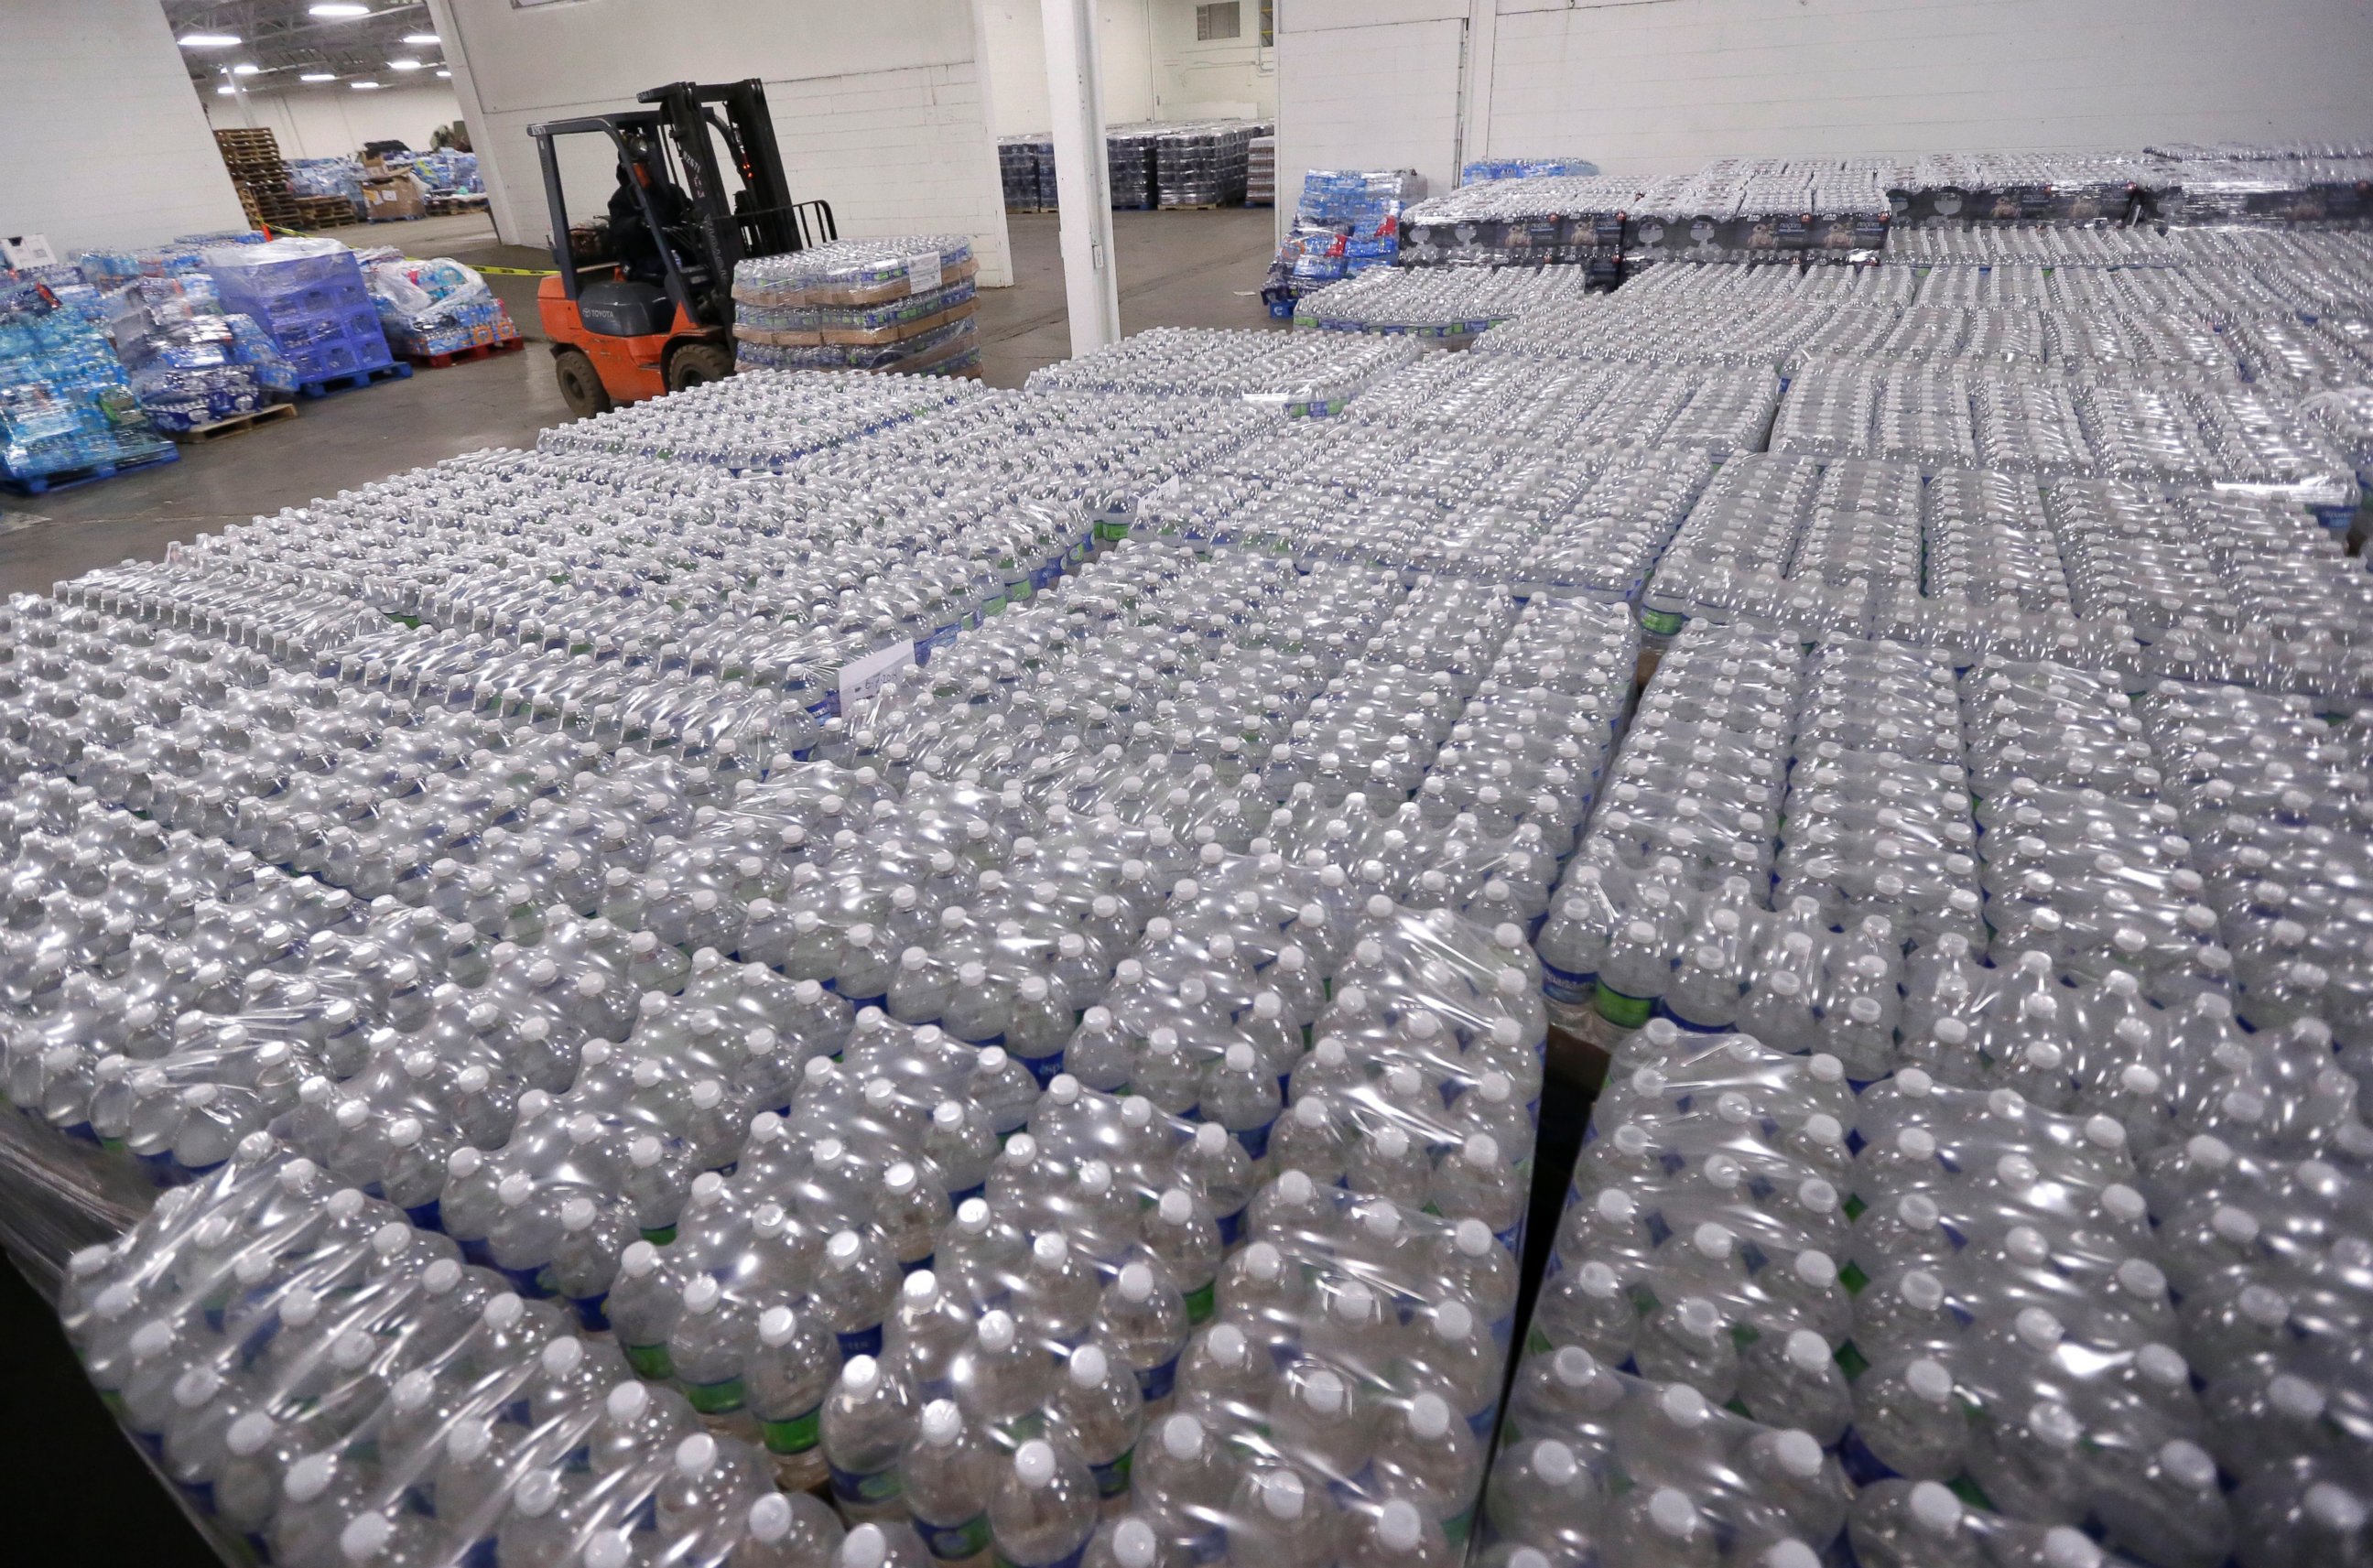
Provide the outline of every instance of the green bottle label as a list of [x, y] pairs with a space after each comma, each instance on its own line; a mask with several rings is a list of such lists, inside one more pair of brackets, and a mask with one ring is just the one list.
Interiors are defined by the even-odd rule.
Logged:
[[802, 1414], [781, 1421], [764, 1421], [760, 1422], [764, 1444], [770, 1452], [779, 1455], [800, 1455], [813, 1449], [820, 1440], [821, 1405]]
[[705, 1416], [730, 1413], [742, 1408], [744, 1401], [743, 1382], [739, 1376], [709, 1384], [686, 1383], [683, 1385], [688, 1399], [696, 1412]]
[[1596, 1007], [1602, 1017], [1621, 1027], [1635, 1028], [1644, 1024], [1654, 1011], [1654, 998], [1633, 998], [1614, 990], [1602, 980], [1596, 984]]
[[667, 1346], [663, 1343], [646, 1345], [621, 1345], [630, 1363], [639, 1377], [664, 1381], [672, 1376], [672, 1364]]
[[1201, 1325], [1213, 1316], [1216, 1304], [1216, 1280], [1206, 1283], [1185, 1296], [1185, 1303], [1190, 1325]]
[[1638, 618], [1642, 630], [1650, 635], [1666, 636], [1677, 632], [1687, 618], [1679, 612], [1653, 610], [1643, 607], [1639, 613]]

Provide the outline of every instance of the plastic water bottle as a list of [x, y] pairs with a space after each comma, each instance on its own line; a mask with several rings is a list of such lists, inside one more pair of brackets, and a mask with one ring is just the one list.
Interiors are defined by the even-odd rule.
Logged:
[[1080, 1457], [1040, 1438], [1023, 1442], [999, 1479], [988, 1509], [996, 1561], [1011, 1568], [1067, 1568], [1080, 1559], [1095, 1529], [1099, 1509], [1097, 1486]]
[[990, 1548], [988, 1504], [998, 1460], [995, 1451], [968, 1426], [954, 1401], [941, 1398], [923, 1406], [918, 1436], [909, 1444], [899, 1464], [900, 1487], [906, 1506], [934, 1561], [976, 1568]]
[[838, 1341], [805, 1315], [778, 1305], [768, 1308], [757, 1319], [755, 1340], [744, 1364], [745, 1398], [766, 1449], [774, 1461], [777, 1482], [785, 1491], [805, 1492], [822, 1485], [830, 1478], [821, 1445], [822, 1408], [842, 1375]]
[[913, 1392], [871, 1356], [858, 1354], [844, 1363], [839, 1382], [823, 1406], [820, 1421], [821, 1445], [829, 1466], [834, 1502], [845, 1518], [870, 1524], [903, 1518], [898, 1463], [918, 1421]]

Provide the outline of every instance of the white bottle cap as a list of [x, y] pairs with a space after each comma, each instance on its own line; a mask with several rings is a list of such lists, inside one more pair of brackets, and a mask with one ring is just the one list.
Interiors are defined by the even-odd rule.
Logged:
[[947, 1399], [935, 1399], [926, 1405], [922, 1412], [920, 1429], [924, 1440], [934, 1446], [944, 1447], [955, 1442], [961, 1433], [963, 1423], [960, 1410], [953, 1401]]
[[1905, 1369], [1905, 1382], [1914, 1396], [1931, 1404], [1941, 1404], [1951, 1398], [1954, 1387], [1951, 1374], [1939, 1362], [1924, 1357], [1911, 1361]]
[[1260, 1500], [1265, 1512], [1278, 1521], [1291, 1523], [1303, 1517], [1306, 1502], [1304, 1484], [1299, 1476], [1289, 1470], [1272, 1470], [1262, 1476], [1258, 1488]]
[[1779, 1432], [1771, 1445], [1771, 1451], [1783, 1469], [1798, 1480], [1809, 1480], [1820, 1471], [1823, 1460], [1822, 1450], [1818, 1441], [1809, 1433], [1792, 1429]]
[[719, 1447], [715, 1437], [705, 1432], [686, 1436], [676, 1446], [673, 1457], [674, 1467], [679, 1473], [687, 1478], [696, 1478], [706, 1475], [719, 1461]]
[[1809, 1374], [1817, 1373], [1832, 1361], [1830, 1350], [1819, 1334], [1808, 1329], [1795, 1329], [1789, 1334], [1785, 1346], [1786, 1360], [1798, 1371]]
[[2215, 1462], [2205, 1451], [2193, 1443], [2178, 1437], [2161, 1445], [2157, 1457], [2162, 1469], [2180, 1485], [2196, 1492], [2204, 1492], [2215, 1485], [2217, 1477]]
[[848, 1360], [843, 1368], [842, 1380], [844, 1387], [856, 1397], [869, 1396], [880, 1382], [880, 1371], [876, 1358], [867, 1355], [859, 1355]]
[[1111, 1541], [1115, 1561], [1123, 1568], [1151, 1568], [1157, 1550], [1157, 1539], [1151, 1527], [1142, 1519], [1131, 1516], [1121, 1519], [1115, 1527]]
[[1097, 1387], [1104, 1383], [1109, 1370], [1107, 1357], [1103, 1348], [1091, 1344], [1075, 1348], [1070, 1358], [1068, 1373], [1070, 1383], [1076, 1387], [1086, 1389]]
[[1658, 1407], [1665, 1417], [1677, 1426], [1692, 1431], [1704, 1425], [1712, 1419], [1712, 1407], [1701, 1393], [1687, 1384], [1672, 1384], [1663, 1389], [1658, 1397]]
[[2080, 1531], [2067, 1526], [2055, 1526], [2047, 1530], [2043, 1543], [2043, 1561], [2046, 1568], [2097, 1568], [2105, 1560], [2102, 1549]]
[[639, 1381], [628, 1381], [613, 1387], [604, 1401], [605, 1413], [614, 1423], [625, 1424], [640, 1419], [649, 1407], [651, 1398], [649, 1386]]
[[1014, 1467], [1016, 1477], [1026, 1487], [1035, 1491], [1043, 1488], [1052, 1480], [1056, 1472], [1056, 1456], [1050, 1445], [1044, 1440], [1033, 1439], [1021, 1445], [1015, 1455]]
[[1778, 1541], [1767, 1548], [1758, 1562], [1757, 1568], [1820, 1568], [1819, 1557], [1812, 1549], [1801, 1540], [1790, 1539]]
[[748, 1529], [752, 1538], [765, 1544], [779, 1542], [788, 1537], [794, 1520], [793, 1508], [788, 1497], [779, 1492], [770, 1491], [751, 1504], [748, 1515]]
[[1169, 1416], [1163, 1424], [1160, 1436], [1163, 1450], [1172, 1458], [1183, 1461], [1193, 1459], [1201, 1454], [1206, 1445], [1206, 1434], [1202, 1424], [1192, 1415], [1181, 1413]]
[[1381, 1544], [1394, 1553], [1406, 1553], [1415, 1550], [1422, 1538], [1422, 1520], [1415, 1506], [1405, 1500], [1397, 1498], [1385, 1503], [1378, 1516], [1377, 1537]]
[[339, 1551], [344, 1560], [352, 1562], [364, 1562], [380, 1554], [392, 1538], [395, 1527], [392, 1520], [383, 1514], [371, 1513], [359, 1515], [348, 1522], [339, 1536]]
[[[839, 1568], [882, 1568], [888, 1556], [887, 1536], [879, 1525], [866, 1522], [849, 1530], [842, 1542], [838, 1557]], [[1047, 1474], [1052, 1474], [1052, 1456], [1049, 1450], [1046, 1456]]]
[[1932, 1480], [1924, 1480], [1914, 1484], [1909, 1498], [1911, 1515], [1918, 1526], [1932, 1534], [1946, 1534], [1958, 1528], [1963, 1515], [1963, 1504], [1947, 1487]]
[[1700, 1527], [1701, 1516], [1698, 1508], [1685, 1493], [1676, 1488], [1658, 1488], [1650, 1498], [1648, 1512], [1650, 1522], [1658, 1532], [1676, 1539], [1687, 1539]]

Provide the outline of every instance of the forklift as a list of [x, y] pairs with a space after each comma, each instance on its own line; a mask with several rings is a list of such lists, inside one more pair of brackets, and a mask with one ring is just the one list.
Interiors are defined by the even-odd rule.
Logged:
[[[539, 284], [538, 305], [563, 399], [577, 416], [724, 378], [734, 369], [732, 278], [740, 260], [794, 252], [838, 238], [829, 204], [791, 201], [762, 84], [754, 78], [722, 85], [670, 84], [637, 95], [647, 109], [532, 124], [528, 131], [538, 144], [557, 273]], [[617, 187], [609, 198], [609, 224], [572, 232], [562, 183], [556, 144], [570, 135], [602, 135], [615, 154]]]

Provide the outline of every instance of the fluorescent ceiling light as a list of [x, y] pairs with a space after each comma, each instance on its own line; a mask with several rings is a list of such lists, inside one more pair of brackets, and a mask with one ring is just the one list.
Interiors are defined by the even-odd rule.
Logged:
[[399, 71], [415, 71], [423, 67], [420, 60], [410, 58], [401, 58], [389, 61], [391, 68]]
[[237, 89], [229, 85], [224, 85], [216, 88], [216, 91], [218, 96], [233, 96]]
[[316, 18], [340, 19], [364, 17], [370, 14], [369, 5], [354, 3], [350, 0], [325, 0], [309, 6], [309, 14]]
[[374, 80], [359, 80], [349, 85], [356, 90], [376, 90], [382, 85]]
[[177, 40], [181, 47], [192, 49], [214, 49], [238, 46], [242, 41], [239, 36], [224, 33], [193, 32]]
[[262, 69], [259, 65], [250, 63], [241, 63], [231, 67], [231, 74], [238, 76], [248, 76], [261, 74]]
[[450, 78], [451, 75], [450, 69], [439, 69], [434, 74], [440, 78]]
[[404, 35], [401, 41], [407, 45], [415, 46], [430, 46], [438, 44], [440, 41], [439, 35], [433, 32], [422, 32]]
[[337, 79], [335, 74], [321, 72], [301, 74], [299, 78], [301, 82], [314, 83], [333, 81]]

